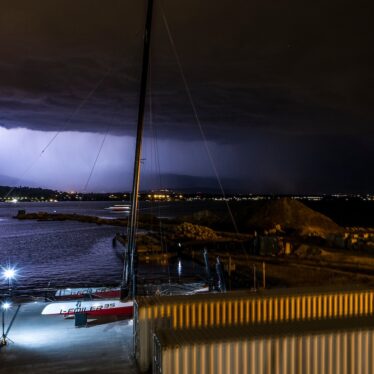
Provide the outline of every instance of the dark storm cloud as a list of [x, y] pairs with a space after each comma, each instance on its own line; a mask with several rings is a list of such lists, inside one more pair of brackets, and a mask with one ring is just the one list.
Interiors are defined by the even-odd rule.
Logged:
[[[373, 119], [370, 90], [373, 81], [371, 44], [373, 37], [369, 28], [367, 8], [336, 1], [249, 1], [245, 0], [196, 1], [164, 1], [163, 3], [191, 89], [208, 136], [218, 141], [225, 141], [228, 131], [239, 139], [254, 128], [285, 133], [297, 131], [318, 133], [341, 131], [350, 133], [354, 122], [355, 129], [373, 132], [369, 122]], [[109, 117], [114, 132], [133, 132], [136, 115], [145, 2], [131, 1], [46, 1], [33, 1], [3, 2], [0, 18], [1, 63], [0, 68], [0, 93], [1, 123], [7, 127], [23, 127], [42, 130], [64, 129], [64, 123], [94, 87], [102, 80], [96, 91], [68, 125], [70, 130], [105, 131]], [[198, 138], [199, 134], [193, 125], [194, 120], [161, 18], [160, 8], [156, 5], [152, 51], [152, 86], [154, 117], [161, 137]]]
[[[159, 4], [163, 4], [185, 73], [210, 147], [220, 173], [228, 184], [228, 188], [237, 181], [236, 189], [260, 192], [343, 191], [371, 190], [374, 183], [373, 164], [373, 86], [374, 75], [372, 5], [364, 1], [280, 0], [155, 0], [154, 28], [152, 38], [150, 86], [153, 110], [152, 115], [155, 131], [162, 142], [162, 165], [170, 175], [182, 174], [211, 180], [211, 169], [162, 20]], [[45, 131], [73, 131], [82, 133], [75, 143], [62, 134], [53, 145], [78, 157], [90, 156], [93, 160], [97, 142], [107, 130], [114, 136], [135, 134], [146, 1], [124, 0], [17, 0], [2, 0], [0, 16], [0, 126], [11, 129], [22, 128]], [[75, 170], [73, 174], [60, 171], [61, 179], [68, 180], [82, 174], [82, 168], [90, 168], [90, 160], [83, 164], [68, 165]], [[110, 155], [101, 155], [106, 169], [113, 163], [114, 150], [125, 148], [127, 153], [119, 158], [129, 160], [129, 147], [117, 144]], [[53, 134], [38, 134], [39, 144], [33, 151], [37, 155]], [[45, 157], [58, 160], [56, 150], [51, 147]], [[85, 143], [86, 133], [96, 133], [96, 140]], [[191, 178], [181, 177], [182, 184], [197, 185]], [[108, 178], [103, 175], [96, 182], [103, 185], [115, 177]], [[118, 174], [124, 166], [115, 164], [111, 176]], [[15, 145], [22, 132], [9, 135]], [[147, 122], [145, 132], [147, 137], [154, 135]], [[13, 175], [2, 162], [2, 174]], [[26, 161], [19, 159], [17, 164], [23, 166]], [[46, 162], [52, 170], [55, 164]]]

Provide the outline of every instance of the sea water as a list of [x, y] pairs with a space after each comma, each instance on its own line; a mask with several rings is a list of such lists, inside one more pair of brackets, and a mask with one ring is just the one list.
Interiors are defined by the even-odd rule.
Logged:
[[[112, 240], [117, 232], [124, 232], [127, 228], [70, 221], [51, 221], [19, 220], [13, 218], [21, 208], [29, 212], [37, 212], [41, 211], [61, 213], [73, 213], [91, 215], [109, 218], [120, 218], [126, 213], [116, 213], [105, 209], [115, 203], [109, 202], [59, 202], [57, 203], [0, 203], [0, 266], [4, 267], [11, 266], [17, 268], [17, 275], [13, 285], [19, 290], [28, 290], [49, 287], [80, 287], [85, 286], [116, 285], [120, 283], [123, 265], [121, 259], [112, 246]], [[161, 204], [155, 207], [143, 202], [141, 209], [153, 214], [170, 217], [177, 212], [181, 215], [185, 210], [185, 204]], [[180, 261], [164, 267], [153, 267], [154, 272], [170, 273], [180, 275]], [[184, 275], [189, 276], [188, 272], [195, 273], [196, 269], [183, 264]], [[0, 289], [5, 289], [7, 285], [6, 281], [0, 277]], [[151, 267], [146, 265], [147, 273]], [[141, 265], [139, 271], [141, 276]]]

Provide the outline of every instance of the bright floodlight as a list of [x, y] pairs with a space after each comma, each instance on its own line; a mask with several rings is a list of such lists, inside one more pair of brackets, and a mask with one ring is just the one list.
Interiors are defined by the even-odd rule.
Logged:
[[9, 302], [5, 302], [3, 303], [2, 304], [2, 309], [5, 310], [9, 309], [11, 305]]
[[16, 273], [15, 269], [13, 268], [8, 268], [4, 270], [3, 274], [4, 278], [8, 279], [9, 280], [13, 279], [15, 277]]

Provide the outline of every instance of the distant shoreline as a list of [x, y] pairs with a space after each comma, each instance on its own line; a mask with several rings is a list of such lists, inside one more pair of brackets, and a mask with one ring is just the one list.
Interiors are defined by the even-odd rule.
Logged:
[[87, 223], [94, 223], [100, 225], [123, 226], [127, 224], [127, 219], [113, 218], [114, 219], [102, 218], [95, 216], [77, 214], [55, 213], [40, 212], [34, 213], [26, 213], [26, 211], [20, 210], [17, 215], [12, 217], [19, 220], [27, 220], [50, 221], [67, 221], [65, 220]]

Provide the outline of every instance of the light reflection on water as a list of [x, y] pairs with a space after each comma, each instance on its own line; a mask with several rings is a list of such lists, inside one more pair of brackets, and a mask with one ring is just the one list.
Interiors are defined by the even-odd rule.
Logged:
[[180, 258], [178, 261], [177, 269], [178, 271], [178, 276], [180, 277], [182, 274], [182, 262]]

